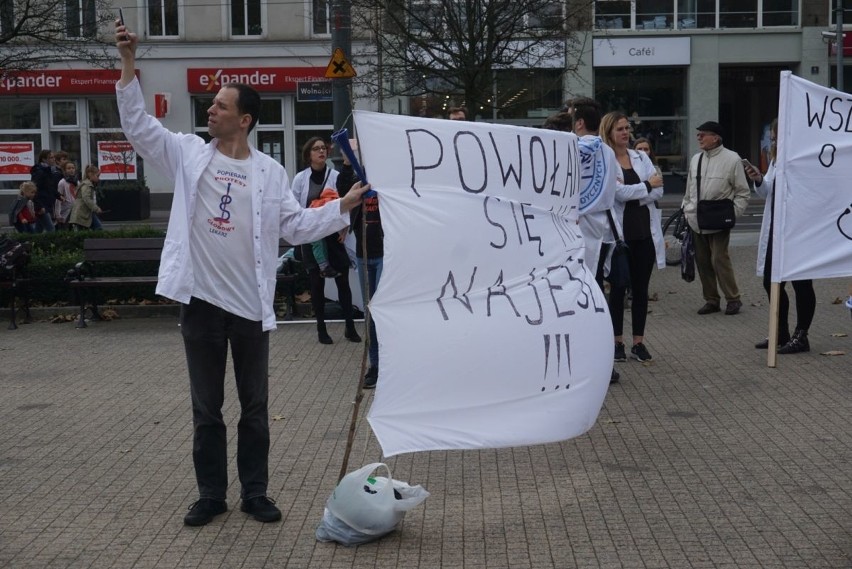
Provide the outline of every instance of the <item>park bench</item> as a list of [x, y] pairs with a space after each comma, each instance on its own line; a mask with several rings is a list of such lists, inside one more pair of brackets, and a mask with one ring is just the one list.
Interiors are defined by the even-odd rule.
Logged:
[[[85, 315], [87, 305], [91, 308], [92, 319], [100, 320], [94, 289], [107, 287], [151, 285], [155, 287], [158, 279], [156, 274], [121, 276], [99, 276], [96, 271], [100, 263], [116, 263], [150, 261], [159, 262], [165, 238], [91, 238], [84, 240], [84, 260], [67, 272], [66, 280], [73, 292], [80, 311], [75, 328], [86, 328]], [[285, 319], [290, 319], [295, 308], [295, 271], [277, 273], [277, 283], [288, 286], [289, 303]], [[283, 254], [291, 246], [282, 241], [279, 245], [279, 254]]]
[[[31, 318], [29, 302], [29, 291], [32, 280], [29, 276], [27, 269], [28, 259], [30, 258], [32, 250], [32, 243], [26, 242], [22, 244], [27, 258], [27, 262], [4, 271], [0, 278], [0, 297], [4, 296], [8, 298], [9, 306], [9, 317], [10, 323], [7, 329], [12, 330], [17, 329], [16, 318], [17, 313], [16, 298], [21, 298], [23, 301], [24, 318], [23, 322], [30, 322]], [[4, 306], [1, 301], [0, 306]]]

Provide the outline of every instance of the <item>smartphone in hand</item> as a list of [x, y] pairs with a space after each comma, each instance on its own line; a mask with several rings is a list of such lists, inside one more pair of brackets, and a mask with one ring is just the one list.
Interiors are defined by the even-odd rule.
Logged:
[[[123, 16], [123, 12], [121, 8], [119, 8], [118, 13], [119, 24], [122, 26], [125, 26], [125, 22]], [[126, 41], [129, 39], [126, 33], [121, 35], [119, 39], [122, 41]]]

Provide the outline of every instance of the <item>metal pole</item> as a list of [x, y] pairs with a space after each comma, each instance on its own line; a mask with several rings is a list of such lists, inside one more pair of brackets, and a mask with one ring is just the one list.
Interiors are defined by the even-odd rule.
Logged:
[[843, 4], [843, 0], [837, 0], [836, 23], [836, 68], [837, 82], [836, 89], [840, 91], [844, 91], [843, 63], [844, 45], [843, 22], [843, 13], [844, 9]]
[[[333, 0], [331, 13], [332, 23], [331, 38], [332, 52], [339, 47], [347, 58], [351, 63], [351, 5], [350, 0]], [[345, 127], [352, 131], [351, 124], [351, 103], [350, 92], [352, 80], [348, 78], [337, 78], [332, 80], [333, 112], [333, 122], [335, 131]], [[332, 159], [338, 167], [343, 162], [339, 149], [335, 148]]]

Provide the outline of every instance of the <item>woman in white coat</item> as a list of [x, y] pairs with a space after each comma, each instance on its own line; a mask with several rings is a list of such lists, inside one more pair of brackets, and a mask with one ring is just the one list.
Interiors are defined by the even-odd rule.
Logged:
[[[328, 147], [325, 141], [320, 137], [312, 137], [304, 145], [302, 151], [302, 160], [308, 167], [297, 173], [293, 180], [292, 189], [297, 202], [303, 207], [310, 207], [312, 202], [327, 188], [336, 189], [338, 172], [327, 165]], [[333, 267], [337, 259], [337, 274], [334, 279], [338, 292], [338, 300], [342, 308], [345, 320], [345, 338], [353, 342], [361, 342], [361, 338], [354, 326], [352, 298], [352, 293], [349, 284], [349, 260], [342, 243], [348, 232], [347, 228], [325, 239], [325, 243], [328, 248], [327, 258]], [[332, 344], [333, 340], [328, 334], [325, 322], [325, 278], [314, 255], [312, 245], [300, 245], [302, 261], [308, 273], [312, 304], [317, 324], [318, 341], [323, 344]], [[333, 255], [338, 246], [342, 251], [343, 255]]]
[[[610, 112], [602, 118], [600, 128], [601, 139], [614, 150], [620, 169], [613, 211], [623, 230], [623, 239], [629, 247], [630, 287], [632, 294], [632, 329], [633, 337], [631, 357], [641, 362], [653, 359], [644, 344], [647, 313], [649, 284], [654, 265], [661, 269], [665, 267], [665, 250], [661, 227], [661, 212], [654, 202], [663, 196], [663, 180], [646, 154], [630, 149], [630, 124], [625, 114], [618, 112]], [[614, 361], [627, 361], [623, 339], [624, 300], [626, 295], [626, 287], [611, 287], [609, 299], [615, 339]]]
[[[763, 277], [763, 285], [769, 296], [771, 287], [772, 244], [775, 171], [775, 165], [777, 130], [777, 118], [770, 125], [770, 162], [766, 174], [762, 175], [750, 162], [745, 165], [746, 175], [755, 183], [754, 188], [757, 195], [766, 199], [759, 241], [757, 264], [757, 275]], [[808, 331], [814, 316], [816, 304], [815, 292], [811, 280], [792, 281], [796, 297], [797, 322], [795, 333], [791, 336], [788, 323], [789, 307], [789, 298], [785, 290], [785, 282], [780, 283], [780, 291], [778, 327], [778, 354], [789, 354], [809, 351]], [[770, 339], [766, 338], [754, 345], [758, 349], [767, 349]]]

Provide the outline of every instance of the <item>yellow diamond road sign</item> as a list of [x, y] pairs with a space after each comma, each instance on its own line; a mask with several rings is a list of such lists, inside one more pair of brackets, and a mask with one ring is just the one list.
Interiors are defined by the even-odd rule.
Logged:
[[356, 72], [346, 58], [342, 49], [336, 47], [325, 72], [325, 78], [352, 78], [356, 76]]

